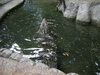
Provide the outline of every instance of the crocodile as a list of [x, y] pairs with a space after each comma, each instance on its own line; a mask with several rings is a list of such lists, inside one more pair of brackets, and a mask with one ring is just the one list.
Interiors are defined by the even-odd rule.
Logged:
[[39, 60], [43, 63], [49, 66], [49, 67], [56, 68], [57, 68], [57, 53], [56, 55], [57, 46], [54, 41], [54, 39], [52, 35], [50, 34], [52, 34], [49, 26], [46, 19], [44, 18], [41, 23], [40, 27], [37, 33], [38, 33], [38, 37], [36, 39], [37, 43], [38, 41], [39, 47], [44, 48], [42, 50], [37, 53], [41, 56], [39, 57], [38, 57], [37, 61], [39, 61]]

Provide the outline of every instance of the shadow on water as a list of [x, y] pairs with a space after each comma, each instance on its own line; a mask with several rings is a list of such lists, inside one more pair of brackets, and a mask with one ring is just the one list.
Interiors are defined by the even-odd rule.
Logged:
[[[41, 22], [44, 17], [47, 18], [48, 23], [49, 25], [52, 29], [55, 34], [57, 34], [58, 37], [57, 37], [56, 41], [59, 47], [59, 50], [57, 51], [58, 55], [58, 68], [66, 73], [71, 72], [75, 72], [80, 74], [81, 75], [99, 75], [96, 73], [100, 73], [100, 39], [99, 41], [100, 35], [100, 28], [98, 28], [94, 26], [86, 26], [76, 25], [74, 21], [70, 21], [65, 19], [62, 14], [56, 11], [56, 8], [57, 2], [53, 2], [52, 0], [25, 0], [25, 1], [24, 5], [17, 9], [16, 10], [15, 12], [10, 13], [9, 12], [10, 16], [7, 16], [0, 26], [0, 38], [1, 48], [5, 47], [7, 48], [11, 48], [13, 44], [16, 45], [16, 44], [21, 48], [23, 49], [28, 48], [37, 47], [37, 45], [33, 38], [38, 30]], [[21, 51], [26, 54], [31, 54], [31, 51]]]

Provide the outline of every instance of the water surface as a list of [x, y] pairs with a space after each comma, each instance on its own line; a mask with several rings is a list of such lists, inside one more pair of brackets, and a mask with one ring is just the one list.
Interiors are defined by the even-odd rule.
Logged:
[[[47, 18], [48, 23], [55, 35], [56, 33], [57, 35], [56, 42], [58, 46], [58, 52], [57, 50], [58, 56], [58, 68], [66, 73], [71, 72], [75, 72], [80, 74], [81, 75], [100, 75], [97, 73], [100, 73], [100, 39], [100, 28], [98, 28], [94, 26], [85, 26], [77, 25], [76, 26], [75, 21], [70, 21], [63, 17], [62, 13], [56, 11], [56, 8], [57, 2], [53, 2], [52, 0], [25, 0], [25, 1], [24, 5], [17, 9], [9, 13], [8, 14], [8, 15], [4, 20], [0, 26], [0, 43], [1, 43], [0, 47], [3, 48], [12, 48], [12, 46], [20, 46], [18, 47], [22, 49], [29, 48], [33, 48], [37, 47], [36, 41], [34, 41], [34, 37], [39, 28], [41, 22], [43, 18]], [[31, 54], [31, 51], [21, 51], [25, 54]]]

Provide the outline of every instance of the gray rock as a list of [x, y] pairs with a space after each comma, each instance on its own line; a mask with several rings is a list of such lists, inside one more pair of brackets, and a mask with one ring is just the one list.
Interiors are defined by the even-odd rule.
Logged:
[[0, 5], [3, 4], [7, 3], [12, 0], [0, 0]]
[[77, 21], [86, 22], [90, 22], [90, 8], [91, 2], [83, 2], [81, 3], [80, 3], [77, 15], [76, 19]]
[[0, 21], [4, 15], [9, 11], [15, 7], [16, 7], [24, 2], [24, 0], [13, 0], [5, 4], [0, 7]]
[[62, 4], [59, 5], [58, 9], [63, 12], [63, 16], [67, 18], [74, 19], [72, 18], [76, 19], [76, 21], [82, 22], [86, 22], [83, 24], [86, 24], [90, 22], [93, 24], [98, 25], [96, 26], [100, 26], [100, 0], [65, 0], [66, 9], [64, 11], [64, 5]]
[[1, 52], [7, 48], [1, 48], [0, 51]]
[[64, 14], [64, 8], [65, 10], [63, 2], [62, 4], [58, 6], [58, 10], [63, 12]]
[[99, 4], [95, 6], [91, 9], [91, 17], [92, 23], [100, 26], [100, 4]]
[[58, 75], [65, 75], [65, 73], [55, 68], [50, 68], [49, 70], [50, 72], [54, 72]]
[[35, 65], [35, 64], [31, 59], [27, 58], [21, 58], [19, 62], [25, 63], [31, 65]]
[[20, 61], [21, 57], [22, 59], [22, 54], [14, 53], [8, 58], [15, 60]]
[[42, 63], [35, 63], [37, 64], [33, 67], [37, 68], [38, 67], [44, 69], [48, 69], [50, 68], [46, 65]]
[[40, 68], [41, 67], [36, 67], [22, 63], [18, 62], [14, 60], [4, 58], [0, 57], [0, 75], [67, 75], [65, 73], [61, 73], [60, 71], [60, 73], [52, 71], [52, 70]]
[[64, 17], [69, 18], [76, 18], [76, 16], [78, 8], [79, 0], [66, 0], [66, 8], [64, 14], [63, 12]]
[[7, 58], [9, 58], [9, 57], [13, 52], [7, 49], [3, 51], [0, 53], [0, 56]]

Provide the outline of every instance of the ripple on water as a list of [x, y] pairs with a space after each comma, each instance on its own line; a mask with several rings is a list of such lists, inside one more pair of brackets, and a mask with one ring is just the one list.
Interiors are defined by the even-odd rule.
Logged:
[[[37, 56], [38, 57], [40, 55], [32, 55], [34, 50], [26, 50], [24, 49], [31, 48], [37, 48], [37, 45], [33, 37], [35, 37], [40, 25], [43, 18], [47, 18], [48, 23], [51, 28], [51, 29], [56, 36], [57, 36], [56, 41], [59, 50], [57, 51], [58, 55], [58, 68], [67, 73], [70, 72], [75, 72], [80, 74], [81, 75], [99, 75], [100, 73], [100, 51], [99, 52], [100, 46], [100, 29], [93, 26], [86, 26], [76, 25], [74, 21], [69, 21], [64, 18], [61, 13], [60, 13], [55, 10], [56, 5], [57, 4], [51, 1], [53, 0], [25, 0], [25, 2], [23, 6], [17, 9], [16, 10], [16, 11], [9, 14], [11, 16], [7, 16], [0, 26], [0, 34], [1, 32], [0, 39], [1, 47], [6, 47], [19, 53], [21, 53], [21, 52], [25, 54], [24, 57], [33, 57]], [[42, 49], [37, 49], [40, 50]], [[36, 50], [35, 53], [37, 52]]]

